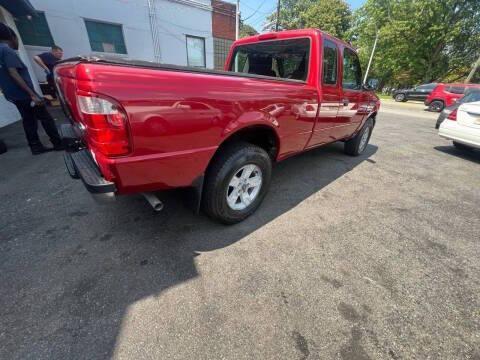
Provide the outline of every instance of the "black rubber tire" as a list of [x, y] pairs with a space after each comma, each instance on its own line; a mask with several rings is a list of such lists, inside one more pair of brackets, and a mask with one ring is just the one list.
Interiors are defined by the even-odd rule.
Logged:
[[441, 112], [444, 108], [444, 102], [440, 100], [433, 100], [429, 105], [428, 110], [432, 112]]
[[[345, 153], [351, 156], [358, 156], [364, 152], [367, 147], [373, 130], [374, 124], [373, 120], [370, 117], [365, 123], [363, 127], [352, 139], [348, 140], [344, 143], [344, 149]], [[360, 147], [360, 142], [363, 135], [365, 131], [369, 131], [368, 139], [366, 144], [362, 150]]]
[[467, 145], [465, 145], [461, 143], [454, 141], [453, 140], [453, 144], [456, 149], [464, 151], [472, 151], [473, 149], [473, 148]]
[[[234, 224], [244, 220], [255, 212], [262, 202], [267, 192], [271, 181], [272, 161], [267, 152], [263, 149], [255, 145], [243, 142], [238, 142], [228, 146], [216, 155], [206, 174], [202, 203], [203, 209], [208, 216], [224, 224]], [[259, 193], [254, 201], [245, 210], [234, 210], [229, 207], [226, 198], [226, 194], [230, 180], [239, 169], [248, 164], [254, 164], [260, 167], [262, 174], [263, 183]]]
[[397, 102], [406, 102], [407, 100], [407, 98], [405, 94], [403, 93], [399, 93], [395, 95], [394, 100]]

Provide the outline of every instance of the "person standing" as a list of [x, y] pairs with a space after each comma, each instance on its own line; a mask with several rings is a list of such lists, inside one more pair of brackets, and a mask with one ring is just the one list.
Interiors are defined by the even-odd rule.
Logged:
[[46, 79], [50, 88], [52, 95], [56, 97], [55, 85], [53, 75], [53, 68], [55, 64], [63, 58], [63, 49], [58, 46], [53, 45], [50, 52], [45, 52], [38, 55], [34, 57], [34, 61], [45, 71], [46, 75]]
[[18, 39], [16, 34], [11, 28], [0, 22], [0, 87], [6, 99], [14, 104], [17, 108], [21, 115], [24, 129], [27, 140], [33, 155], [41, 154], [52, 149], [44, 147], [37, 134], [38, 126], [37, 120], [40, 120], [53, 145], [53, 150], [59, 151], [64, 149], [57, 128], [53, 119], [49, 113], [42, 98], [35, 92], [34, 87], [27, 68], [18, 55], [15, 50], [18, 50]]

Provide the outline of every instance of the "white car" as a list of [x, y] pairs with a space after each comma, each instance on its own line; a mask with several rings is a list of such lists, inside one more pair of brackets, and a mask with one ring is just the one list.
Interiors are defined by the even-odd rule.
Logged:
[[454, 146], [458, 148], [465, 149], [475, 148], [480, 149], [480, 101], [476, 102], [462, 104], [457, 110], [454, 110], [440, 126], [439, 131], [440, 136], [453, 141]]

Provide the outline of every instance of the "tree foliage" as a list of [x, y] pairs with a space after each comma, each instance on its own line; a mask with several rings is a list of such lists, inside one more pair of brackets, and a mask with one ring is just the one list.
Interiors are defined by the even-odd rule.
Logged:
[[350, 35], [358, 47], [362, 62], [366, 62], [372, 48], [377, 31], [380, 36], [372, 70], [372, 77], [378, 77], [385, 83], [396, 86], [435, 81], [458, 81], [465, 77], [478, 56], [480, 48], [480, 8], [478, 0], [368, 0], [354, 15], [354, 24]]
[[[279, 28], [286, 30], [288, 29], [311, 28], [319, 28], [336, 36], [343, 37], [348, 29], [350, 28], [351, 12], [349, 5], [343, 0], [282, 0], [281, 4]], [[277, 14], [274, 11], [267, 19], [267, 30], [273, 30], [275, 27]]]
[[[371, 71], [371, 76], [380, 79], [381, 83], [394, 86], [409, 85], [425, 82], [438, 81], [450, 82], [463, 80], [480, 54], [480, 0], [366, 0], [364, 5], [352, 14], [348, 5], [344, 0], [281, 0], [280, 29], [291, 29], [311, 27], [319, 28], [345, 40], [350, 40], [358, 49], [362, 63], [366, 65], [378, 31], [379, 40]], [[276, 11], [267, 18], [266, 30], [273, 30], [276, 22]], [[479, 73], [473, 81], [480, 81]]]
[[253, 27], [249, 25], [244, 23], [244, 21], [241, 21], [240, 24], [240, 35], [239, 33], [240, 38], [242, 38], [250, 36], [257, 35], [258, 33]]
[[344, 38], [351, 25], [352, 15], [349, 5], [343, 0], [318, 0], [306, 10], [303, 16], [305, 20], [306, 27], [313, 28], [318, 28], [329, 33], [334, 36], [341, 38]]

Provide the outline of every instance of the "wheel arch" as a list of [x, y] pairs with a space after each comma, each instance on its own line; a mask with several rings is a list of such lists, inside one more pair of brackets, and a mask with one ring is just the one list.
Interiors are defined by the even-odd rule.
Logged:
[[274, 127], [264, 124], [252, 124], [235, 130], [227, 135], [222, 141], [211, 160], [227, 146], [230, 144], [237, 142], [247, 142], [258, 146], [264, 149], [270, 156], [273, 162], [277, 159], [280, 143], [279, 135]]

